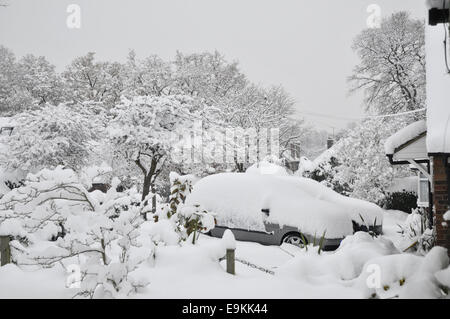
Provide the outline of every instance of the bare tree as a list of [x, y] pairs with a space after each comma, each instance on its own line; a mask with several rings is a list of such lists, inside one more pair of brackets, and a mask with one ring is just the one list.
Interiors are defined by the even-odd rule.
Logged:
[[380, 28], [366, 29], [356, 37], [353, 47], [360, 59], [360, 63], [355, 68], [348, 81], [352, 84], [351, 92], [364, 90], [366, 101], [366, 110], [374, 111], [379, 114], [387, 114], [424, 108], [425, 102], [425, 60], [424, 37], [424, 21], [411, 19], [407, 12], [399, 12], [383, 20]]

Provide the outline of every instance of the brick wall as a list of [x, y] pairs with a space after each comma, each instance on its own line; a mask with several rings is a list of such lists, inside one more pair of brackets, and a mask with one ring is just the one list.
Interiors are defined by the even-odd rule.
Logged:
[[433, 194], [434, 210], [434, 218], [436, 229], [437, 240], [436, 245], [446, 247], [450, 257], [450, 222], [447, 222], [448, 226], [443, 225], [444, 221], [443, 216], [450, 208], [449, 195], [449, 180], [450, 176], [448, 166], [448, 156], [433, 156], [433, 168], [434, 190]]

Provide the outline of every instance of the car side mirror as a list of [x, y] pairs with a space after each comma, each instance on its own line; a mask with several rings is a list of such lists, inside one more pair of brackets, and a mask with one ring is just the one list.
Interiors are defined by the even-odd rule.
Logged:
[[261, 209], [261, 212], [267, 216], [268, 218], [270, 214], [270, 209]]

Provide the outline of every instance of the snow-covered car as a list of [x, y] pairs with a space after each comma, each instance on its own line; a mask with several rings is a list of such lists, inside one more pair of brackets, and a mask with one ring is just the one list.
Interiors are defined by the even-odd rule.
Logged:
[[371, 231], [375, 233], [382, 233], [382, 209], [376, 205], [368, 202], [343, 196], [315, 181], [310, 179], [291, 176], [283, 176], [237, 173], [223, 173], [205, 177], [196, 183], [192, 192], [186, 199], [187, 204], [200, 205], [205, 209], [216, 214], [217, 226], [210, 232], [213, 237], [220, 237], [227, 228], [231, 229], [238, 240], [258, 242], [269, 245], [279, 245], [284, 242], [299, 244], [305, 240], [311, 242], [316, 238], [318, 242], [321, 237], [325, 238], [323, 246], [325, 250], [336, 249], [344, 237], [358, 231]]

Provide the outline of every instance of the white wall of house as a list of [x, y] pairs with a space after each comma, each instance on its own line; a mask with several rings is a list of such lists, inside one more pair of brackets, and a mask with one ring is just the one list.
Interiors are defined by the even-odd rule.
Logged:
[[[447, 34], [447, 41], [450, 45], [449, 32], [445, 31], [448, 25], [439, 24], [435, 26], [430, 26], [427, 22], [426, 29], [426, 43], [427, 97], [427, 147], [429, 153], [450, 153], [450, 75], [448, 72], [445, 61], [445, 54], [443, 42]], [[442, 7], [443, 1], [428, 1], [428, 5]], [[450, 65], [450, 48], [448, 44], [447, 53]], [[450, 5], [450, 1], [445, 1], [446, 9]]]

